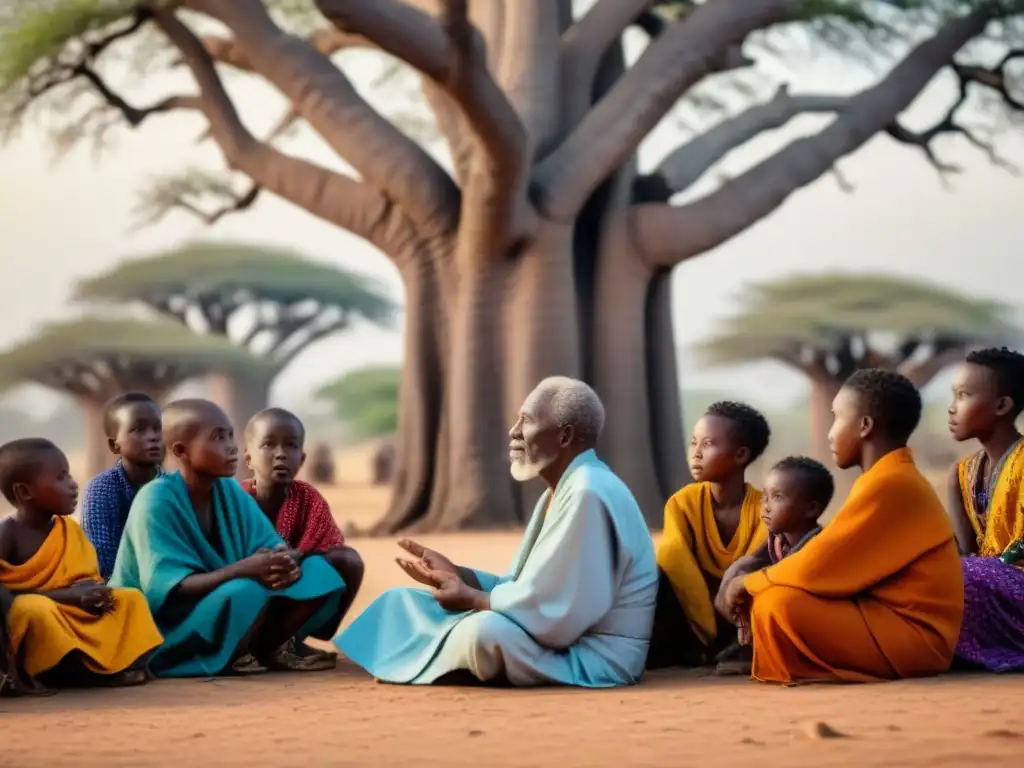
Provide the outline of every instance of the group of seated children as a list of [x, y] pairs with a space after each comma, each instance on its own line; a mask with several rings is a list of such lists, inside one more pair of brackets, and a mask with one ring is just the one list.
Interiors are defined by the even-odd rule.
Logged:
[[[20, 439], [0, 446], [0, 489], [16, 511], [0, 523], [0, 606], [3, 612], [2, 681], [23, 693], [84, 685], [134, 685], [151, 677], [242, 674], [270, 669], [309, 670], [333, 668], [337, 656], [306, 646], [305, 637], [330, 639], [355, 597], [363, 576], [362, 560], [345, 542], [324, 499], [313, 487], [295, 478], [304, 460], [304, 429], [297, 417], [279, 408], [258, 413], [247, 425], [244, 458], [254, 477], [241, 485], [233, 480], [240, 460], [232, 426], [224, 412], [212, 402], [196, 399], [174, 401], [162, 411], [148, 396], [132, 392], [114, 399], [106, 408], [104, 426], [117, 465], [94, 478], [85, 491], [81, 527], [69, 517], [77, 507], [78, 489], [61, 449], [45, 439]], [[166, 451], [172, 454], [180, 471], [168, 475], [161, 470]]]
[[979, 440], [982, 449], [952, 468], [948, 514], [905, 446], [920, 420], [922, 406], [918, 390], [901, 375], [878, 370], [857, 371], [842, 387], [833, 404], [834, 422], [828, 437], [837, 467], [862, 469], [841, 509], [824, 529], [817, 522], [835, 493], [832, 476], [822, 464], [802, 456], [783, 459], [768, 472], [763, 493], [746, 482], [745, 471], [767, 448], [771, 431], [764, 417], [747, 405], [727, 401], [713, 404], [695, 425], [691, 445], [691, 471], [695, 482], [679, 490], [665, 506], [664, 531], [657, 552], [661, 581], [648, 668], [716, 663], [716, 674], [752, 673], [756, 679], [786, 683], [811, 679], [876, 680], [942, 673], [952, 665], [1000, 671], [1024, 669], [1024, 464], [1024, 441], [1014, 424], [1024, 408], [1024, 355], [1002, 348], [972, 352], [956, 373], [948, 426], [956, 441]]
[[[956, 441], [979, 440], [982, 450], [952, 468], [949, 515], [906, 447], [923, 411], [919, 392], [904, 376], [876, 369], [857, 371], [835, 397], [829, 443], [838, 468], [862, 470], [840, 511], [824, 528], [817, 522], [835, 493], [832, 475], [822, 464], [793, 456], [772, 466], [762, 492], [747, 482], [746, 471], [769, 446], [770, 426], [759, 412], [742, 403], [722, 402], [710, 406], [694, 427], [690, 450], [693, 481], [668, 500], [657, 556], [661, 580], [647, 667], [717, 665], [720, 674], [743, 672], [760, 680], [785, 683], [807, 680], [869, 681], [943, 673], [953, 662], [994, 671], [1024, 669], [1024, 442], [1014, 423], [1024, 408], [1024, 356], [1004, 348], [972, 352], [957, 372], [948, 424]], [[70, 519], [79, 495], [64, 454], [48, 440], [23, 438], [0, 447], [0, 489], [17, 511], [0, 524], [0, 607], [6, 615], [0, 634], [4, 680], [23, 687], [141, 683], [149, 677], [238, 674], [269, 669], [312, 670], [334, 666], [335, 656], [306, 646], [305, 637], [330, 639], [362, 581], [363, 563], [345, 541], [321, 495], [295, 477], [303, 463], [304, 426], [281, 408], [264, 410], [246, 425], [244, 458], [254, 477], [240, 485], [234, 481], [239, 459], [232, 426], [222, 409], [204, 399], [178, 400], [162, 410], [148, 397], [129, 393], [108, 404], [104, 428], [118, 464], [91, 481], [83, 503], [83, 529]], [[167, 450], [180, 470], [166, 475], [161, 468]]]

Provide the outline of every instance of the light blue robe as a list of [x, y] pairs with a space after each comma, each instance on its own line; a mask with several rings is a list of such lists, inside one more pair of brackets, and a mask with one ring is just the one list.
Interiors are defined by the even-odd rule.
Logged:
[[271, 598], [288, 598], [299, 602], [328, 596], [325, 603], [297, 634], [300, 638], [340, 618], [337, 611], [345, 583], [322, 556], [304, 558], [301, 578], [285, 589], [271, 590], [250, 578], [239, 578], [224, 583], [192, 605], [173, 605], [173, 591], [187, 575], [217, 571], [262, 549], [285, 544], [265, 514], [233, 478], [215, 480], [211, 504], [220, 547], [215, 550], [201, 530], [183, 479], [178, 472], [157, 478], [144, 486], [132, 503], [110, 582], [111, 587], [128, 587], [142, 590], [165, 641], [149, 661], [153, 672], [163, 677], [207, 676], [222, 672]]
[[450, 612], [441, 607], [428, 591], [415, 588], [395, 588], [382, 595], [335, 641], [340, 651], [380, 680], [396, 683], [430, 684], [451, 671], [466, 670], [482, 681], [506, 680], [516, 686], [559, 684], [598, 688], [638, 683], [643, 672], [651, 634], [658, 584], [656, 561], [649, 530], [628, 487], [590, 450], [571, 462], [548, 505], [549, 491], [539, 500], [508, 576], [473, 571], [485, 591], [489, 592], [491, 611]]

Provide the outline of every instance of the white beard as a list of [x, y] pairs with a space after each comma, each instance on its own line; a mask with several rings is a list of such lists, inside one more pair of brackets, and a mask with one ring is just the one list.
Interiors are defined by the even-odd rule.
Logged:
[[540, 473], [553, 463], [556, 457], [552, 456], [536, 459], [530, 462], [514, 460], [510, 463], [510, 473], [514, 480], [521, 483], [535, 479]]

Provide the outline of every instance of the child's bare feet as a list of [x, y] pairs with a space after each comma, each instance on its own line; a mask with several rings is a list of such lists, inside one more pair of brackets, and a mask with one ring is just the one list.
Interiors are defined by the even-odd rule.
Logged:
[[104, 677], [104, 685], [107, 687], [132, 687], [142, 685], [150, 681], [151, 677], [146, 669], [131, 669]]

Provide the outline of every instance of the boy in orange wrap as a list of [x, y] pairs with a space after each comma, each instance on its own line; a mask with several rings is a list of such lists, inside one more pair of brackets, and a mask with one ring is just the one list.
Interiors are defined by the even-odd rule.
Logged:
[[25, 675], [51, 687], [140, 684], [149, 680], [144, 661], [162, 640], [142, 593], [133, 589], [111, 589], [101, 582], [96, 552], [77, 523], [70, 518], [78, 502], [78, 486], [70, 474], [65, 454], [48, 440], [33, 438], [16, 440], [0, 446], [0, 489], [17, 511], [0, 523], [0, 583], [15, 595], [5, 619], [13, 656], [21, 660]]
[[720, 651], [736, 642], [735, 628], [715, 612], [712, 600], [727, 569], [739, 558], [764, 547], [767, 533], [761, 519], [762, 494], [746, 482], [746, 469], [761, 456], [769, 443], [770, 429], [765, 417], [747, 404], [725, 401], [712, 404], [695, 426], [690, 445], [690, 469], [695, 482], [685, 486], [666, 502], [663, 533], [656, 551], [660, 574], [658, 603], [647, 667], [696, 666], [707, 663]]
[[749, 611], [754, 651], [752, 677], [765, 682], [830, 681], [864, 682], [936, 675], [949, 669], [964, 610], [963, 580], [953, 528], [932, 486], [916, 468], [906, 443], [919, 421], [922, 407], [919, 393], [905, 376], [878, 369], [864, 369], [850, 377], [833, 400], [834, 422], [828, 436], [833, 456], [841, 470], [859, 465], [863, 471], [836, 517], [800, 549], [778, 563], [729, 583], [724, 600], [727, 611], [739, 621]]

